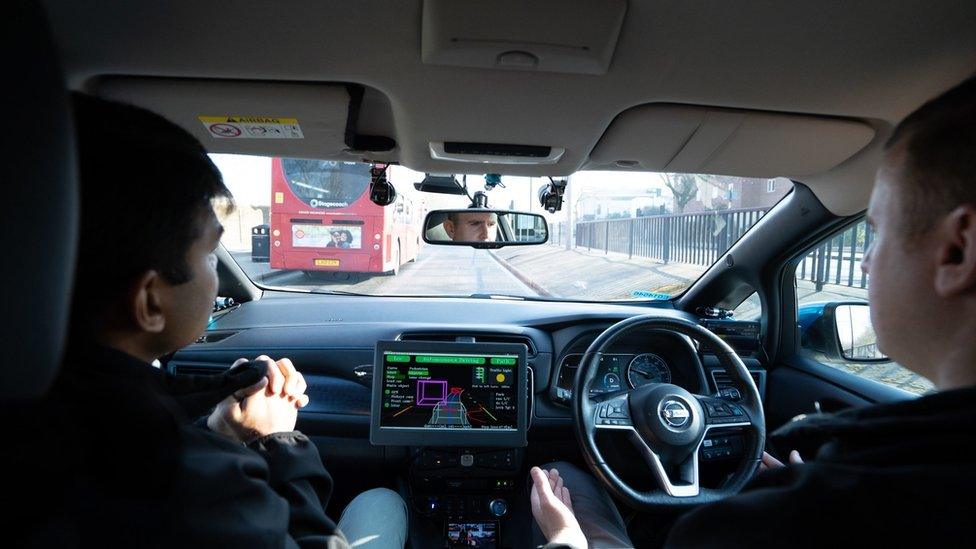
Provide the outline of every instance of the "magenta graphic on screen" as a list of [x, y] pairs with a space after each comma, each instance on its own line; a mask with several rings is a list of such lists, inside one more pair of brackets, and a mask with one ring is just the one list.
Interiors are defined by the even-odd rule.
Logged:
[[417, 380], [416, 387], [416, 406], [427, 406], [432, 407], [444, 401], [447, 397], [447, 380]]

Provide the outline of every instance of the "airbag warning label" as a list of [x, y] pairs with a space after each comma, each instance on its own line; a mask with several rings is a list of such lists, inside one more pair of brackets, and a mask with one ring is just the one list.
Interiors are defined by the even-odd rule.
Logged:
[[221, 139], [303, 139], [304, 137], [297, 118], [264, 117], [248, 116], [199, 116], [198, 118], [212, 138]]

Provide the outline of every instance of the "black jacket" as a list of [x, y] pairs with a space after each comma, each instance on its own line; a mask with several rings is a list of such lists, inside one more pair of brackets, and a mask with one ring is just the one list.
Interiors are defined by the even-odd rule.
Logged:
[[301, 432], [276, 433], [244, 446], [189, 422], [191, 417], [202, 413], [235, 390], [259, 379], [262, 372], [240, 369], [226, 376], [173, 376], [116, 350], [90, 347], [71, 354], [47, 402], [31, 411], [30, 430], [4, 451], [6, 466], [19, 466], [22, 476], [14, 494], [22, 494], [14, 514], [14, 541], [37, 546], [67, 546], [348, 547], [345, 539], [324, 511], [333, 485], [314, 445]]
[[836, 547], [884, 545], [930, 547], [973, 546], [973, 496], [976, 492], [976, 387], [929, 395], [905, 402], [854, 409], [831, 415], [813, 416], [787, 425], [772, 436], [778, 449], [798, 448], [809, 460], [806, 464], [767, 471], [757, 476], [744, 493], [690, 512], [676, 522], [665, 545], [672, 547]]

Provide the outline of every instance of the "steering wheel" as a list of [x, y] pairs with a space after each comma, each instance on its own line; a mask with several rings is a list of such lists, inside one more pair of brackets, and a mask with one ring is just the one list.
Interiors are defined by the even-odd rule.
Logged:
[[[592, 342], [582, 359], [576, 374], [572, 406], [576, 434], [585, 459], [593, 472], [609, 490], [633, 508], [650, 511], [693, 506], [715, 501], [738, 492], [754, 475], [761, 459], [765, 437], [764, 413], [758, 389], [745, 366], [733, 349], [712, 332], [691, 321], [650, 315], [643, 315], [624, 320], [610, 327]], [[735, 402], [709, 396], [693, 394], [676, 385], [660, 383], [645, 385], [628, 391], [590, 396], [590, 387], [597, 373], [601, 357], [617, 339], [634, 329], [671, 331], [690, 337], [716, 356], [735, 385], [741, 389], [742, 400]], [[709, 430], [723, 427], [746, 427], [744, 455], [736, 470], [721, 488], [712, 489], [700, 487], [698, 450]], [[630, 487], [607, 463], [596, 444], [595, 433], [602, 430], [624, 432], [636, 447], [656, 480], [659, 490], [637, 491]]]

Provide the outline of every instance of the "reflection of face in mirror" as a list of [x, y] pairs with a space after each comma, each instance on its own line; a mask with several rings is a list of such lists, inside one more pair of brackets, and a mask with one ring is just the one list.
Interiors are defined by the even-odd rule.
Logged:
[[449, 214], [443, 225], [445, 231], [454, 242], [480, 242], [495, 241], [497, 237], [497, 214], [489, 212], [454, 212]]

